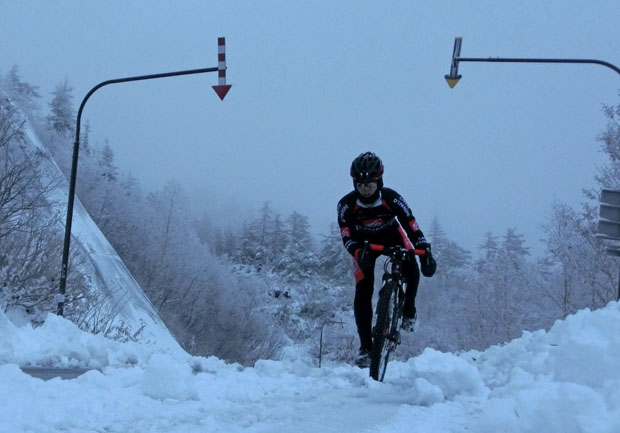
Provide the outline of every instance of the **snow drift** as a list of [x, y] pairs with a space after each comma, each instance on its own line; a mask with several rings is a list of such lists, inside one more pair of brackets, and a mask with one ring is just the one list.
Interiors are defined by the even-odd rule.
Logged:
[[[34, 329], [29, 325], [18, 327], [0, 312], [0, 432], [81, 432], [85, 431], [182, 433], [214, 431], [239, 432], [425, 432], [506, 432], [611, 433], [620, 431], [620, 370], [616, 367], [620, 354], [620, 304], [613, 302], [599, 311], [583, 310], [554, 325], [549, 331], [528, 332], [505, 345], [492, 347], [482, 352], [444, 353], [429, 349], [406, 362], [390, 362], [385, 383], [373, 382], [366, 370], [340, 363], [328, 363], [321, 368], [293, 357], [289, 360], [257, 362], [251, 369], [212, 358], [193, 357], [181, 351], [166, 351], [132, 342], [121, 343], [83, 332], [67, 320], [50, 314], [42, 326]], [[26, 364], [97, 368], [73, 380], [53, 379], [47, 382], [27, 376], [17, 366]]]

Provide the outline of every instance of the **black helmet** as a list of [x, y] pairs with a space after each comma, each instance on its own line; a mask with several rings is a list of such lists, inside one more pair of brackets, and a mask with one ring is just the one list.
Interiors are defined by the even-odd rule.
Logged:
[[384, 168], [381, 160], [378, 156], [371, 152], [365, 152], [356, 157], [353, 161], [350, 170], [350, 174], [354, 181], [369, 181], [380, 180], [383, 174]]

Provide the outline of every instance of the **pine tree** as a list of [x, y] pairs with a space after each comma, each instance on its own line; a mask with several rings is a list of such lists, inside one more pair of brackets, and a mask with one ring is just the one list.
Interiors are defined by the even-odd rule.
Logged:
[[265, 201], [259, 211], [259, 218], [253, 223], [253, 229], [257, 232], [255, 233], [256, 241], [256, 267], [260, 270], [270, 268], [273, 262], [272, 251], [269, 244], [272, 237], [271, 232], [273, 228], [273, 212], [268, 201]]
[[450, 277], [457, 277], [467, 268], [471, 261], [471, 253], [467, 250], [451, 240], [447, 240], [439, 264], [438, 274], [441, 276]]
[[477, 262], [477, 266], [482, 266], [486, 263], [493, 260], [497, 255], [499, 248], [499, 244], [496, 236], [490, 231], [489, 231], [484, 234], [484, 239], [480, 246], [481, 253], [481, 258]]
[[273, 221], [273, 226], [271, 232], [271, 239], [269, 243], [269, 249], [272, 268], [278, 265], [278, 264], [281, 259], [287, 244], [287, 237], [285, 228], [281, 218], [279, 214], [275, 214]]
[[516, 257], [520, 257], [529, 256], [530, 254], [529, 248], [525, 246], [525, 240], [523, 235], [517, 233], [515, 228], [508, 228], [505, 235], [504, 235], [502, 247], [504, 251], [511, 255]]
[[61, 84], [57, 85], [53, 93], [52, 92], [53, 98], [49, 105], [50, 107], [50, 113], [46, 118], [47, 121], [51, 129], [61, 135], [70, 136], [75, 130], [75, 120], [74, 110], [72, 102], [73, 97], [71, 93], [73, 89], [68, 83], [67, 79]]
[[580, 234], [580, 230], [575, 230], [580, 224], [578, 214], [568, 206], [564, 204], [555, 203], [552, 208], [552, 212], [543, 228], [547, 235], [546, 242], [548, 259], [556, 269], [555, 278], [550, 282], [549, 286], [544, 288], [546, 296], [550, 298], [560, 310], [563, 316], [577, 310], [580, 305], [584, 305], [584, 283], [580, 269], [582, 266], [586, 243]]
[[437, 275], [444, 278], [457, 276], [469, 263], [471, 259], [471, 253], [459, 245], [455, 242], [448, 239], [444, 230], [437, 216], [434, 216], [431, 222], [430, 229], [428, 233], [429, 239], [432, 244], [432, 252], [439, 265]]
[[315, 273], [318, 265], [318, 260], [314, 251], [313, 244], [310, 233], [308, 218], [294, 211], [287, 220], [287, 237], [288, 241], [282, 257], [277, 267], [278, 271], [289, 280], [296, 281], [309, 277]]
[[2, 82], [3, 89], [6, 91], [13, 103], [14, 103], [23, 111], [34, 115], [38, 110], [38, 104], [37, 99], [41, 98], [37, 86], [33, 86], [23, 81], [20, 76], [18, 66], [14, 65]]
[[437, 216], [434, 216], [432, 220], [431, 219], [430, 229], [428, 233], [428, 240], [432, 243], [432, 247], [433, 255], [441, 259], [441, 254], [444, 250], [446, 246], [447, 241], [445, 232]]
[[238, 262], [245, 265], [256, 266], [257, 264], [257, 255], [258, 247], [256, 234], [256, 230], [254, 230], [251, 223], [245, 222], [242, 227], [242, 230], [239, 236], [238, 250], [236, 255]]
[[[215, 229], [215, 234], [213, 244], [213, 248], [212, 250], [217, 257], [223, 257], [225, 253], [225, 244], [223, 230], [219, 227]], [[201, 236], [201, 242], [205, 242]]]
[[231, 261], [235, 262], [239, 261], [237, 254], [238, 249], [237, 247], [238, 243], [238, 239], [232, 229], [227, 228], [224, 233], [222, 250], [224, 255], [228, 257]]
[[115, 182], [118, 178], [118, 169], [114, 162], [114, 153], [112, 148], [107, 141], [106, 142], [101, 150], [97, 159], [97, 163], [99, 168], [98, 178], [103, 179], [109, 182]]

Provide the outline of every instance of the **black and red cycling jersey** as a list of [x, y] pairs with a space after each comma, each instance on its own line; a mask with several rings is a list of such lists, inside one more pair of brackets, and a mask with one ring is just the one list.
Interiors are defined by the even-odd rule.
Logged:
[[344, 246], [350, 254], [354, 255], [355, 251], [363, 247], [363, 243], [367, 240], [371, 243], [393, 246], [399, 245], [412, 250], [416, 244], [426, 241], [410, 209], [402, 196], [392, 189], [383, 187], [380, 192], [379, 196], [373, 204], [365, 204], [358, 200], [358, 193], [353, 191], [344, 196], [338, 203], [338, 221]]

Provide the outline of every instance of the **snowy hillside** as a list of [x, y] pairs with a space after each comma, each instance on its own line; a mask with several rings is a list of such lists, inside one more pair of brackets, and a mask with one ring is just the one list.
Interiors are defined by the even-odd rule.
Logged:
[[[158, 313], [128, 270], [116, 252], [96, 225], [77, 197], [74, 208], [71, 251], [81, 250], [87, 259], [86, 263], [69, 263], [69, 273], [73, 266], [79, 266], [81, 271], [87, 276], [92, 289], [103, 294], [109, 311], [116, 315], [115, 323], [129, 326], [134, 332], [143, 327], [140, 338], [161, 345], [175, 347], [177, 344], [168, 332]], [[58, 231], [64, 231], [64, 219], [68, 194], [68, 183], [51, 155], [42, 143], [25, 117], [23, 115], [25, 143], [29, 151], [40, 151], [44, 156], [42, 173], [49, 177], [48, 181], [58, 186], [53, 189], [48, 199], [58, 207], [52, 211], [58, 214]]]
[[[483, 352], [443, 353], [429, 349], [407, 362], [394, 362], [389, 365], [385, 383], [377, 383], [368, 378], [368, 372], [345, 364], [328, 364], [319, 369], [313, 360], [296, 359], [294, 352], [285, 361], [260, 361], [252, 368], [228, 365], [215, 358], [192, 357], [179, 350], [163, 350], [134, 343], [120, 343], [82, 332], [69, 321], [50, 314], [42, 327], [34, 329], [29, 325], [17, 327], [0, 311], [0, 431], [5, 432], [202, 432], [447, 432], [583, 432], [610, 433], [620, 431], [620, 304], [614, 302], [595, 312], [585, 310], [556, 323], [548, 332], [527, 333], [503, 346], [494, 346]], [[30, 365], [81, 366], [95, 369], [74, 380], [53, 379], [47, 382], [26, 375], [17, 366]]]

